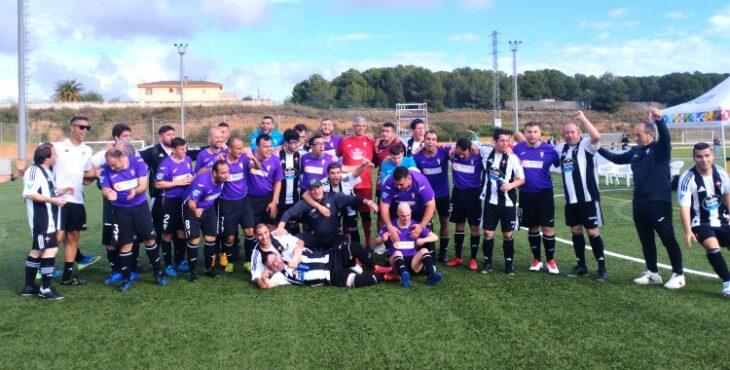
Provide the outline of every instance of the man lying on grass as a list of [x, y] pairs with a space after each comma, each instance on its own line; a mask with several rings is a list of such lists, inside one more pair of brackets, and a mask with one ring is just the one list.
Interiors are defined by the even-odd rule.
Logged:
[[[260, 288], [267, 289], [289, 284], [302, 285], [327, 285], [343, 287], [364, 287], [373, 285], [384, 281], [383, 275], [367, 274], [361, 274], [361, 269], [353, 263], [356, 257], [367, 269], [374, 269], [375, 265], [366, 249], [359, 244], [346, 242], [341, 244], [337, 247], [324, 251], [313, 251], [306, 248], [303, 243], [295, 242], [289, 242], [281, 243], [273, 240], [267, 226], [260, 224], [256, 227], [255, 232], [259, 245], [254, 253], [256, 259], [252, 268], [252, 277], [255, 270], [257, 276], [254, 280]], [[261, 267], [257, 264], [263, 264], [263, 271], [258, 274]]]

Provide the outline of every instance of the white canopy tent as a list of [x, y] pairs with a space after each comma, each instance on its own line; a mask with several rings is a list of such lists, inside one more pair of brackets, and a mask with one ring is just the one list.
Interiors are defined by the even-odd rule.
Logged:
[[698, 97], [688, 102], [664, 109], [663, 114], [667, 120], [669, 128], [695, 128], [718, 127], [721, 129], [723, 156], [723, 163], [727, 157], [725, 146], [725, 126], [730, 125], [730, 77], [710, 90]]

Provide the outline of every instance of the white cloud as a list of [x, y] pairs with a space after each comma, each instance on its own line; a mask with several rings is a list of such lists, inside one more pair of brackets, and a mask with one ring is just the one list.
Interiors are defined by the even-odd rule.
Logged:
[[730, 7], [726, 7], [721, 13], [711, 16], [708, 20], [708, 22], [714, 31], [721, 33], [726, 32], [730, 32]]
[[202, 5], [204, 10], [217, 17], [225, 26], [233, 28], [240, 26], [249, 26], [257, 24], [267, 18], [270, 8], [271, 3], [267, 0], [202, 0]]
[[371, 39], [372, 38], [370, 34], [364, 33], [349, 33], [351, 34], [339, 35], [335, 36], [331, 39], [334, 41], [341, 42], [343, 42], [362, 41]]
[[610, 34], [607, 32], [603, 32], [597, 35], [597, 39], [602, 40], [608, 40], [610, 38]]
[[630, 13], [628, 9], [626, 8], [617, 8], [612, 10], [607, 14], [612, 17], [621, 17], [628, 16]]
[[596, 22], [591, 22], [583, 20], [579, 22], [578, 27], [583, 28], [605, 29], [609, 29], [614, 27], [614, 23], [610, 21]]
[[454, 41], [464, 41], [469, 42], [480, 41], [481, 39], [482, 38], [478, 35], [473, 33], [461, 33], [457, 34], [454, 34], [449, 37], [449, 40]]
[[493, 1], [491, 0], [461, 0], [460, 3], [462, 7], [471, 10], [481, 10], [488, 9], [493, 5]]
[[665, 12], [663, 15], [667, 18], [677, 20], [681, 20], [686, 19], [692, 16], [694, 14], [690, 12], [674, 11], [668, 11], [670, 12]]

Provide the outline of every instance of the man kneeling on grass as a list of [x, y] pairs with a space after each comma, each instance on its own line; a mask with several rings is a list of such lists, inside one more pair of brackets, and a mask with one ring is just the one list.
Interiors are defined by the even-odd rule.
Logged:
[[380, 231], [376, 240], [377, 244], [385, 243], [388, 248], [390, 257], [389, 260], [390, 266], [396, 269], [396, 276], [399, 276], [403, 286], [407, 288], [411, 287], [410, 275], [413, 274], [425, 273], [428, 277], [426, 281], [427, 285], [434, 285], [439, 282], [443, 278], [441, 274], [435, 271], [433, 258], [425, 244], [435, 242], [439, 239], [434, 233], [427, 228], [423, 229], [417, 238], [411, 238], [409, 234], [416, 223], [411, 218], [411, 209], [409, 203], [400, 203], [397, 208], [397, 220], [392, 221], [392, 224], [398, 232], [398, 242], [394, 243], [388, 229], [384, 226]]
[[366, 268], [373, 269], [375, 265], [366, 249], [359, 244], [346, 242], [328, 250], [315, 252], [308, 249], [297, 239], [290, 235], [280, 238], [294, 238], [283, 242], [274, 241], [266, 225], [258, 224], [255, 230], [255, 235], [259, 244], [254, 252], [254, 256], [252, 268], [252, 278], [262, 290], [290, 284], [301, 285], [326, 285], [342, 287], [364, 287], [373, 285], [384, 281], [383, 275], [367, 274], [361, 274], [362, 269], [354, 264], [355, 258], [359, 259]]

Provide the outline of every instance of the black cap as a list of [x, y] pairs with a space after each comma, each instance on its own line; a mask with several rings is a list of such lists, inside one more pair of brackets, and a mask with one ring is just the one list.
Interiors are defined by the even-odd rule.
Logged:
[[322, 186], [322, 184], [320, 180], [315, 178], [309, 181], [309, 187], [318, 187]]

